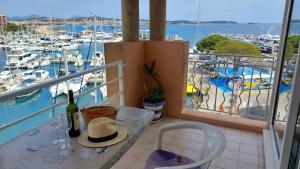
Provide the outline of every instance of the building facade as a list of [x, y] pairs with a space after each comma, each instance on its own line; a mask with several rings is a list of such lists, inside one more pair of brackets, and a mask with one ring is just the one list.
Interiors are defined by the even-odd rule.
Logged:
[[0, 28], [4, 28], [7, 24], [7, 20], [5, 15], [0, 12]]

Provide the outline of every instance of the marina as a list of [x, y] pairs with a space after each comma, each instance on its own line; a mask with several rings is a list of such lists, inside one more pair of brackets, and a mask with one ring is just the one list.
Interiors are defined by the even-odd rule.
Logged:
[[[104, 25], [99, 27], [96, 33], [96, 43], [94, 43], [95, 39], [94, 26], [87, 27], [79, 25], [69, 29], [73, 26], [56, 26], [53, 31], [49, 31], [49, 34], [43, 34], [35, 35], [29, 34], [1, 36], [4, 40], [4, 44], [0, 44], [0, 68], [2, 68], [0, 75], [0, 93], [17, 90], [23, 87], [48, 80], [57, 78], [64, 74], [70, 74], [81, 71], [104, 64], [104, 60], [103, 43], [110, 42], [115, 42], [120, 40], [120, 26], [113, 27]], [[73, 86], [75, 91], [87, 90], [96, 85], [100, 85], [105, 82], [105, 76], [104, 72], [95, 74], [89, 74], [80, 79], [68, 82], [71, 84], [62, 83], [51, 87], [36, 91], [7, 102], [0, 103], [0, 113], [7, 114], [0, 119], [0, 125], [4, 125], [16, 118], [22, 117], [31, 112], [42, 108], [66, 98], [67, 86]], [[194, 25], [167, 25], [167, 33], [169, 37], [176, 37], [171, 39], [181, 38], [190, 41], [191, 53], [189, 58], [193, 59], [193, 55], [199, 55], [192, 52], [195, 44]], [[94, 100], [97, 94], [99, 99], [106, 97], [106, 88], [101, 88], [100, 92], [88, 94], [79, 99], [79, 105], [83, 105]], [[234, 35], [243, 37], [246, 35], [240, 34], [233, 34], [232, 30], [236, 32], [237, 30], [243, 33], [244, 24], [232, 25], [236, 28], [229, 31], [225, 28], [229, 25], [216, 24], [215, 26], [220, 27], [227, 33], [231, 33], [230, 38]], [[26, 53], [34, 56], [32, 57], [22, 57], [22, 63], [9, 58], [9, 53], [13, 53], [15, 50], [24, 51], [19, 54]], [[30, 120], [30, 123], [38, 125], [41, 121], [45, 121], [53, 116], [53, 112], [50, 111]], [[0, 134], [6, 137], [1, 137], [0, 144], [18, 135], [18, 132], [9, 132], [12, 130], [22, 131], [22, 129], [14, 128]], [[230, 93], [232, 90], [224, 86], [224, 81], [212, 78], [211, 83], [222, 89]], [[253, 37], [257, 37], [262, 34], [255, 29], [259, 25], [248, 25], [253, 27], [249, 32], [245, 32]], [[203, 24], [203, 34], [196, 38], [201, 38], [217, 32], [205, 32], [209, 26], [212, 31], [211, 25]], [[141, 39], [147, 38], [149, 31], [144, 31], [149, 29], [148, 25], [143, 25], [141, 29]], [[266, 28], [260, 32], [267, 32], [273, 24], [265, 25], [263, 24], [259, 26]], [[11, 116], [10, 112], [13, 112], [22, 109], [22, 114]], [[277, 28], [270, 31], [274, 36], [280, 32]], [[47, 78], [37, 78], [37, 73], [41, 74], [46, 74]], [[26, 82], [26, 80], [33, 80], [33, 83]], [[205, 64], [206, 60], [202, 60], [202, 64]], [[188, 102], [192, 99], [187, 96]], [[222, 73], [221, 69], [216, 72]], [[183, 29], [189, 31], [179, 31]], [[40, 118], [38, 123], [36, 118]], [[23, 126], [26, 126], [25, 121]]]
[[300, 35], [299, 0], [218, 1], [146, 0], [110, 0], [62, 1], [11, 0], [1, 3], [0, 16], [0, 169], [159, 169], [163, 168], [178, 169], [300, 169], [300, 110], [299, 106], [300, 96]]

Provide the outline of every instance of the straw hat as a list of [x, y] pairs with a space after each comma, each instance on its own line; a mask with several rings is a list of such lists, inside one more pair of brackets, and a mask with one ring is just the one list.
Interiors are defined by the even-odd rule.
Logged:
[[127, 135], [127, 131], [126, 129], [122, 127], [117, 125], [115, 120], [109, 118], [103, 117], [98, 117], [100, 118], [96, 118], [89, 122], [88, 126], [88, 130], [82, 133], [80, 136], [78, 140], [79, 144], [80, 144], [87, 147], [101, 147], [113, 145], [118, 143], [125, 139]]

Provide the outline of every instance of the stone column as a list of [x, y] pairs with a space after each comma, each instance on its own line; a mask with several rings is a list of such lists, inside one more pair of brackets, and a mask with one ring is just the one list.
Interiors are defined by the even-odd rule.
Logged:
[[139, 0], [122, 0], [122, 29], [123, 41], [127, 42], [131, 42], [138, 41], [139, 39]]
[[149, 0], [150, 2], [150, 40], [158, 41], [162, 41], [165, 40], [166, 22], [166, 0]]

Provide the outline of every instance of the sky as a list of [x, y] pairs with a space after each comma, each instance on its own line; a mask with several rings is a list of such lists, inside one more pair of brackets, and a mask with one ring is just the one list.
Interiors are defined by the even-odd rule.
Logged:
[[[167, 20], [181, 20], [179, 19], [190, 20], [211, 21], [220, 20], [235, 21], [243, 23], [251, 22], [262, 23], [278, 23], [282, 22], [285, 0], [167, 0]], [[24, 16], [34, 14], [43, 16], [66, 17], [74, 16], [78, 15], [83, 16], [90, 16], [95, 13], [99, 16], [110, 17], [121, 17], [121, 0], [0, 0], [0, 10], [8, 16]], [[140, 19], [149, 19], [149, 0], [140, 0]]]

